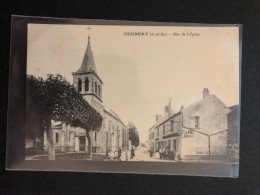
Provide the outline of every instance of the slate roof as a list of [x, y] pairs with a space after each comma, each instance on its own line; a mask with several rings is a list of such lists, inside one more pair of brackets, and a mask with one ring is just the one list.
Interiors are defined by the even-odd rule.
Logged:
[[177, 113], [173, 114], [169, 117], [167, 118], [163, 118], [165, 119], [161, 121], [155, 125], [155, 129], [156, 128], [162, 125], [170, 120], [175, 117], [179, 115], [180, 113], [181, 115], [181, 111], [180, 111]]
[[112, 116], [116, 119], [123, 125], [126, 127], [126, 126], [116, 113], [112, 110], [110, 109], [109, 111], [105, 109], [104, 110], [104, 111]]
[[77, 73], [90, 72], [95, 72], [97, 75], [97, 70], [96, 68], [94, 59], [92, 49], [91, 51], [90, 37], [88, 37], [88, 43], [82, 63], [81, 67], [77, 70]]

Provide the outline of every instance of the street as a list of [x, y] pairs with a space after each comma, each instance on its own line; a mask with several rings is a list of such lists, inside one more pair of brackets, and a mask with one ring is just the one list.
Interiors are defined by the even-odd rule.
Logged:
[[148, 148], [144, 148], [140, 147], [138, 148], [136, 148], [135, 151], [135, 155], [134, 159], [130, 159], [130, 152], [128, 152], [129, 154], [128, 153], [129, 157], [129, 161], [145, 161], [160, 162], [175, 162], [177, 161], [171, 160], [165, 160], [155, 159], [154, 154], [155, 154], [154, 152], [152, 157], [150, 157], [150, 153], [148, 152]]

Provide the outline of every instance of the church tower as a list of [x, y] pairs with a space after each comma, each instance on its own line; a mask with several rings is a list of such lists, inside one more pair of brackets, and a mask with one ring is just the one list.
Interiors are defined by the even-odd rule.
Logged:
[[102, 115], [103, 115], [102, 94], [102, 85], [103, 83], [99, 76], [98, 76], [96, 67], [93, 55], [91, 48], [90, 40], [90, 36], [88, 34], [88, 42], [84, 57], [81, 66], [77, 71], [72, 73], [73, 77], [73, 84], [77, 91], [81, 93], [84, 99], [94, 108]]

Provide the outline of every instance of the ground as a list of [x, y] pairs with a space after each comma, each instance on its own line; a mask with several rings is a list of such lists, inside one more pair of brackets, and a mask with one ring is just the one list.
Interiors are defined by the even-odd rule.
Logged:
[[[87, 153], [83, 152], [72, 152], [66, 153], [56, 152], [56, 160], [106, 160], [108, 161], [112, 159], [105, 159], [105, 154], [93, 154], [93, 155], [92, 159], [87, 158]], [[154, 156], [152, 157], [151, 158], [147, 148], [139, 148], [135, 149], [135, 155], [134, 159], [130, 159], [130, 150], [126, 150], [122, 151], [121, 161], [126, 161], [125, 153], [127, 153], [128, 159], [128, 161], [171, 161], [169, 160], [165, 160], [155, 159]], [[43, 152], [29, 153], [31, 154], [26, 156], [26, 160], [48, 160], [48, 155], [46, 151], [41, 151]]]
[[[179, 162], [181, 161], [169, 160], [165, 160], [155, 159], [154, 154], [151, 158], [147, 148], [140, 147], [135, 149], [135, 157], [132, 159], [130, 159], [130, 150], [126, 150], [122, 151], [121, 160], [122, 161], [126, 161], [126, 157], [125, 155], [127, 152], [128, 161], [136, 161], [157, 162]], [[93, 155], [92, 159], [87, 158], [87, 153], [85, 152], [71, 152], [65, 153], [57, 152], [56, 155], [56, 160], [81, 160], [102, 161], [110, 161], [113, 159], [107, 159], [105, 158], [105, 154], [93, 154]], [[47, 152], [43, 152], [38, 155], [28, 156], [26, 156], [25, 160], [48, 160], [48, 155], [45, 153]], [[198, 162], [205, 163], [227, 163], [226, 161], [220, 160], [183, 160], [180, 162], [189, 162], [200, 163]]]
[[[67, 153], [56, 153], [55, 158], [57, 160], [89, 160], [98, 161], [106, 159], [104, 154], [93, 154], [92, 159], [89, 159], [88, 157], [88, 153], [82, 152], [71, 152]], [[43, 155], [30, 156], [26, 156], [25, 160], [48, 160], [48, 156], [47, 154], [43, 154]]]

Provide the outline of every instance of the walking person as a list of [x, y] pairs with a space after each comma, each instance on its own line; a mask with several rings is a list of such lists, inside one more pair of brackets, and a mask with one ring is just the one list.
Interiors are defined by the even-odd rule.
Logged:
[[133, 146], [131, 149], [131, 154], [130, 159], [133, 159], [135, 156], [135, 152]]
[[167, 155], [166, 157], [167, 153], [167, 149], [166, 147], [163, 151], [163, 159], [166, 160], [166, 159]]
[[155, 155], [155, 159], [159, 159], [160, 158], [159, 149], [157, 147]]
[[118, 151], [118, 160], [120, 160], [121, 156], [121, 148], [119, 146]]
[[149, 149], [150, 157], [154, 156], [153, 155], [153, 149], [151, 148]]
[[163, 155], [163, 150], [161, 148], [159, 151], [160, 157], [160, 161], [162, 159]]

